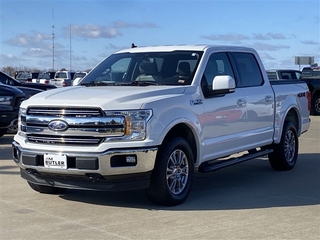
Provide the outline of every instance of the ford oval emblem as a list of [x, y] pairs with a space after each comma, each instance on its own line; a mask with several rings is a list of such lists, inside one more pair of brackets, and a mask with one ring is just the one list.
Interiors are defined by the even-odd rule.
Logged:
[[64, 120], [53, 120], [49, 122], [48, 127], [50, 130], [55, 131], [66, 131], [68, 127], [67, 121], [66, 123]]

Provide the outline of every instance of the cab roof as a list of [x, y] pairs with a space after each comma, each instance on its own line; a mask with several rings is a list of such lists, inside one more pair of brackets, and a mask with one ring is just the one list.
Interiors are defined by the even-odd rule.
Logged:
[[212, 45], [204, 44], [201, 44], [197, 45], [166, 45], [150, 46], [146, 46], [130, 48], [121, 50], [116, 53], [123, 53], [130, 52], [128, 53], [149, 52], [157, 52], [161, 51], [163, 52], [168, 51], [166, 52], [175, 51], [205, 51], [210, 49], [228, 51], [232, 50], [237, 51], [241, 50], [246, 51], [251, 51], [249, 52], [255, 51], [251, 48], [247, 47], [236, 46]]

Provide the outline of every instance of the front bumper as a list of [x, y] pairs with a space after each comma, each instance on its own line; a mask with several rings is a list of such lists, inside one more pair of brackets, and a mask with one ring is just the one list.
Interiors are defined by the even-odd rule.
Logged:
[[[50, 151], [40, 151], [25, 149], [20, 146], [15, 140], [12, 144], [12, 151], [13, 159], [20, 168], [21, 177], [32, 183], [56, 187], [78, 189], [105, 190], [123, 190], [147, 188], [149, 185], [151, 173], [154, 167], [157, 151], [157, 147], [126, 149], [114, 149], [99, 153], [91, 153], [63, 152], [67, 157], [67, 169], [52, 169], [44, 166], [44, 154], [49, 153], [57, 153]], [[126, 159], [131, 159], [127, 163]]]

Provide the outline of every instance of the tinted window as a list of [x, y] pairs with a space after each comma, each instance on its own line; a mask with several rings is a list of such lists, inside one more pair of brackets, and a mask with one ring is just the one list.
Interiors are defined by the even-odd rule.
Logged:
[[152, 82], [153, 84], [170, 85], [176, 85], [181, 84], [186, 85], [190, 85], [197, 67], [202, 55], [202, 52], [187, 51], [173, 51], [171, 52], [151, 52], [129, 53], [124, 53], [114, 54], [110, 56], [103, 61], [84, 78], [81, 84], [85, 84], [89, 81], [90, 84], [96, 82], [110, 84], [124, 85], [133, 82]]
[[277, 79], [277, 75], [276, 72], [267, 72], [267, 77], [268, 75], [269, 80], [276, 80]]
[[300, 79], [300, 75], [301, 75], [299, 71], [284, 71], [280, 72], [280, 78], [283, 79]]
[[241, 86], [244, 87], [258, 86], [263, 84], [263, 78], [260, 69], [259, 64], [258, 64], [254, 55], [249, 53], [233, 53], [233, 55], [236, 65], [240, 78]]
[[64, 72], [57, 72], [55, 78], [67, 78], [67, 74]]

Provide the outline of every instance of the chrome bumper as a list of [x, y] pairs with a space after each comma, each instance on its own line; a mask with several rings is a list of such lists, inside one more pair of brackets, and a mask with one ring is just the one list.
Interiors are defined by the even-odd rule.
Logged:
[[[13, 159], [20, 168], [22, 177], [28, 181], [38, 184], [58, 187], [80, 189], [93, 189], [110, 190], [133, 189], [148, 187], [151, 173], [154, 167], [158, 147], [126, 149], [115, 149], [100, 153], [63, 152], [67, 157], [67, 169], [46, 168], [44, 165], [44, 154], [48, 153], [53, 154], [58, 152], [46, 151], [40, 151], [24, 149], [15, 141], [12, 144], [12, 151]], [[126, 159], [130, 159], [127, 163]], [[120, 184], [122, 187], [118, 187]]]

